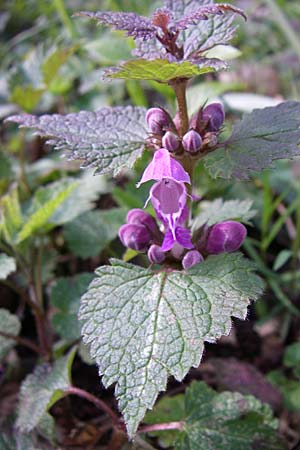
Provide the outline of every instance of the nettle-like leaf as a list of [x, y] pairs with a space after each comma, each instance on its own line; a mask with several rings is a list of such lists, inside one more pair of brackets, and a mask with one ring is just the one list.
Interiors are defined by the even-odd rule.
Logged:
[[[0, 311], [0, 332], [14, 336], [18, 336], [21, 329], [21, 323], [16, 315], [10, 313], [7, 309], [1, 308]], [[12, 349], [16, 343], [13, 339], [8, 338], [0, 334], [0, 360], [2, 360], [8, 352], [8, 351]]]
[[5, 280], [11, 273], [15, 272], [16, 268], [16, 262], [14, 258], [7, 255], [3, 253], [1, 253], [0, 256], [0, 280]]
[[[220, 16], [220, 11], [213, 14], [207, 14], [207, 19], [198, 22], [197, 15], [202, 15], [201, 10], [208, 8], [220, 7], [222, 5], [216, 5], [210, 0], [164, 0], [164, 7], [171, 11], [175, 22], [177, 21], [179, 34], [177, 42], [183, 46], [184, 59], [190, 59], [205, 54], [205, 52], [217, 45], [226, 44], [234, 37], [237, 27], [232, 25], [235, 15]], [[137, 48], [132, 52], [135, 56], [149, 59], [166, 58], [166, 52], [162, 44], [156, 39], [151, 39], [146, 41], [142, 39], [136, 39]], [[180, 32], [181, 24], [184, 26], [185, 19], [188, 23], [188, 27]], [[235, 11], [240, 14], [243, 12], [235, 7]]]
[[251, 219], [256, 215], [256, 211], [252, 209], [253, 202], [250, 200], [246, 200], [242, 201], [238, 200], [232, 200], [224, 201], [221, 197], [211, 202], [201, 202], [201, 210], [200, 215], [196, 216], [192, 224], [192, 229], [193, 231], [198, 229], [204, 225], [211, 226], [217, 223], [229, 220], [236, 220], [244, 223], [249, 224]]
[[220, 145], [225, 148], [218, 149], [205, 157], [204, 161], [206, 167], [213, 177], [248, 179], [253, 172], [258, 172], [264, 169], [272, 167], [273, 161], [280, 159], [290, 159], [300, 156], [300, 102], [291, 102], [282, 103], [275, 107], [254, 110], [251, 114], [247, 114], [234, 126], [232, 134], [227, 141]]
[[114, 209], [100, 211], [98, 210], [90, 211], [78, 217], [73, 221], [66, 225], [64, 229], [64, 236], [71, 251], [77, 256], [84, 258], [94, 257], [100, 254], [103, 249], [114, 239], [117, 237], [119, 228], [125, 221], [125, 211], [120, 208], [112, 208]]
[[227, 64], [217, 59], [209, 59], [203, 58], [196, 61], [170, 62], [164, 59], [157, 59], [153, 60], [141, 59], [133, 60], [125, 62], [117, 67], [110, 68], [105, 70], [105, 76], [109, 78], [134, 79], [139, 80], [153, 80], [162, 83], [167, 83], [178, 78], [190, 78], [207, 73], [226, 68]]
[[[169, 398], [168, 410], [164, 404], [164, 399], [158, 402], [152, 413], [146, 415], [146, 423], [159, 423], [173, 421], [174, 413], [173, 409], [177, 408], [178, 413], [175, 421], [181, 421], [182, 431], [168, 431], [168, 446], [175, 446], [175, 450], [213, 450], [217, 449], [250, 450], [258, 448], [262, 450], [279, 450], [285, 448], [276, 432], [278, 421], [274, 419], [271, 408], [267, 405], [263, 404], [254, 397], [236, 393], [224, 392], [219, 394], [202, 382], [193, 382], [186, 391], [185, 396], [177, 396]], [[157, 432], [153, 434], [164, 440], [164, 432]]]
[[51, 290], [50, 303], [55, 307], [57, 311], [52, 318], [52, 322], [54, 329], [59, 336], [67, 340], [75, 340], [80, 338], [80, 330], [78, 318], [78, 313], [80, 301], [80, 297], [85, 293], [90, 283], [94, 277], [92, 273], [82, 273], [72, 277], [63, 277], [56, 280]]
[[144, 148], [144, 142], [147, 136], [145, 117], [146, 112], [145, 108], [129, 106], [125, 107], [104, 107], [95, 112], [83, 111], [66, 115], [44, 115], [40, 117], [29, 115], [22, 115], [12, 116], [6, 120], [18, 123], [23, 127], [34, 128], [39, 135], [50, 137], [47, 142], [59, 150], [67, 150], [69, 158], [82, 160], [83, 167], [95, 167], [98, 174], [112, 172], [116, 174], [124, 167], [132, 167], [137, 159], [141, 156]]
[[21, 432], [28, 433], [36, 427], [44, 415], [56, 401], [63, 397], [64, 393], [71, 385], [71, 368], [75, 353], [75, 348], [67, 355], [55, 361], [53, 365], [45, 363], [36, 367], [33, 373], [27, 376], [21, 387], [16, 425]]
[[178, 381], [182, 380], [190, 368], [199, 366], [203, 349], [204, 341], [213, 342], [222, 335], [229, 333], [231, 326], [231, 316], [245, 318], [250, 299], [257, 299], [262, 292], [263, 288], [260, 278], [253, 274], [253, 265], [238, 253], [210, 257], [203, 263], [185, 272], [175, 271], [162, 271], [158, 273], [116, 260], [112, 260], [112, 266], [104, 266], [97, 269], [96, 275], [87, 292], [81, 299], [80, 318], [83, 323], [82, 331], [84, 342], [90, 346], [91, 355], [96, 361], [105, 387], [116, 382], [116, 395], [127, 426], [129, 435], [133, 436], [147, 409], [152, 407], [159, 392], [165, 389], [168, 375], [173, 375]]

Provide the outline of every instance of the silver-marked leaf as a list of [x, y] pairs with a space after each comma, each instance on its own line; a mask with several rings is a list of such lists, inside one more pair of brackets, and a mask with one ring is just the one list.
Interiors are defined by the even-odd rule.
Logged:
[[18, 409], [18, 415], [16, 423], [17, 428], [22, 432], [27, 433], [34, 429], [39, 423], [46, 411], [48, 411], [54, 403], [63, 397], [63, 392], [71, 386], [71, 368], [75, 353], [75, 348], [67, 355], [55, 361], [53, 365], [45, 363], [36, 367], [33, 373], [27, 376], [21, 386]]
[[1, 253], [0, 256], [0, 280], [3, 280], [7, 278], [11, 273], [15, 272], [16, 268], [16, 262], [14, 258], [7, 255], [3, 253]]
[[8, 351], [12, 349], [16, 343], [15, 340], [9, 338], [1, 335], [1, 331], [4, 334], [8, 334], [14, 336], [18, 336], [21, 329], [21, 324], [17, 316], [10, 313], [6, 308], [1, 308], [0, 311], [0, 362], [4, 358]]
[[194, 231], [198, 229], [204, 225], [211, 226], [217, 223], [229, 220], [236, 220], [244, 223], [249, 224], [251, 219], [255, 216], [256, 212], [255, 210], [251, 209], [253, 202], [250, 200], [246, 200], [242, 201], [236, 200], [222, 201], [224, 200], [220, 198], [210, 202], [201, 202], [201, 211], [199, 215], [195, 217], [192, 226], [192, 230]]
[[84, 342], [90, 346], [91, 355], [97, 362], [104, 386], [108, 386], [116, 382], [116, 396], [119, 402], [119, 407], [124, 416], [129, 435], [133, 436], [147, 409], [151, 409], [159, 392], [165, 389], [168, 376], [173, 375], [178, 381], [182, 380], [190, 368], [199, 366], [205, 341], [213, 342], [222, 335], [229, 333], [231, 326], [231, 316], [245, 318], [250, 299], [257, 299], [262, 292], [263, 288], [260, 278], [253, 274], [254, 266], [238, 253], [210, 257], [203, 263], [185, 272], [176, 271], [156, 272], [112, 259], [112, 266], [103, 266], [97, 269], [95, 278], [81, 301], [80, 318], [83, 323], [82, 331]]
[[146, 17], [144, 17], [132, 12], [114, 12], [110, 11], [94, 12], [90, 12], [82, 11], [74, 14], [75, 16], [79, 16], [88, 17], [97, 20], [97, 22], [103, 25], [111, 26], [114, 29], [127, 31], [127, 35], [136, 38], [148, 39], [155, 36], [157, 28], [151, 22], [151, 20]]
[[84, 167], [95, 167], [98, 174], [112, 172], [116, 174], [124, 167], [132, 167], [135, 162], [142, 154], [147, 133], [145, 118], [146, 111], [143, 107], [105, 107], [93, 112], [83, 111], [66, 115], [44, 115], [40, 117], [29, 115], [12, 116], [6, 120], [18, 123], [23, 127], [34, 128], [39, 135], [50, 137], [47, 142], [59, 150], [65, 150], [69, 159], [81, 159]]
[[164, 396], [157, 404], [152, 412], [146, 415], [146, 423], [155, 424], [175, 421], [181, 424], [182, 431], [176, 430], [150, 433], [160, 438], [160, 442], [166, 442], [168, 447], [174, 447], [178, 450], [228, 450], [252, 450], [256, 448], [263, 450], [277, 450], [285, 448], [276, 432], [279, 423], [273, 416], [271, 408], [254, 397], [249, 395], [245, 396], [239, 393], [223, 392], [219, 394], [202, 382], [193, 382], [187, 389], [184, 396], [182, 394], [171, 397]]
[[253, 112], [244, 116], [242, 120], [235, 124], [232, 134], [227, 141], [222, 144], [223, 148], [218, 149], [205, 157], [204, 161], [206, 167], [214, 178], [218, 177], [227, 178], [248, 179], [253, 172], [258, 172], [264, 169], [272, 167], [273, 161], [280, 159], [291, 159], [300, 155], [300, 102], [291, 102], [283, 102], [277, 106], [254, 110]]
[[224, 68], [226, 64], [219, 60], [215, 59], [200, 58], [202, 59], [195, 61], [184, 61], [179, 63], [175, 62], [170, 63], [167, 59], [162, 59], [148, 60], [144, 59], [130, 60], [117, 67], [113, 67], [105, 70], [105, 76], [109, 78], [135, 79], [138, 80], [153, 80], [158, 82], [165, 83], [177, 78], [190, 78]]

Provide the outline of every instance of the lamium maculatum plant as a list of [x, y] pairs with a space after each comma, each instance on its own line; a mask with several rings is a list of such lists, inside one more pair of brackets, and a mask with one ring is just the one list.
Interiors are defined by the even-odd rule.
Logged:
[[300, 103], [284, 102], [275, 107], [255, 110], [234, 125], [231, 135], [225, 139], [222, 134], [226, 114], [221, 103], [199, 105], [197, 113], [190, 115], [187, 107], [186, 92], [189, 81], [195, 77], [227, 68], [226, 62], [210, 56], [214, 47], [228, 44], [237, 29], [233, 22], [240, 16], [245, 17], [241, 10], [229, 4], [215, 4], [208, 0], [164, 0], [162, 8], [155, 10], [150, 18], [122, 12], [79, 12], [74, 15], [93, 18], [100, 24], [124, 31], [135, 41], [134, 58], [106, 71], [104, 77], [139, 80], [152, 80], [169, 85], [174, 91], [177, 99], [177, 112], [153, 105], [148, 111], [141, 107], [106, 107], [93, 112], [84, 111], [65, 115], [44, 115], [40, 117], [28, 114], [12, 116], [8, 120], [33, 129], [40, 135], [50, 137], [49, 143], [65, 151], [70, 159], [80, 159], [83, 167], [95, 168], [95, 174], [119, 173], [124, 168], [132, 168], [144, 151], [149, 152], [150, 160], [136, 188], [145, 183], [150, 187], [146, 205], [153, 205], [154, 215], [144, 210], [144, 205], [128, 212], [126, 221], [119, 231], [119, 237], [124, 247], [145, 255], [149, 268], [141, 267], [113, 258], [110, 265], [98, 267], [95, 277], [81, 300], [80, 316], [83, 340], [89, 346], [91, 355], [97, 363], [104, 386], [116, 383], [115, 393], [130, 437], [134, 436], [147, 410], [152, 408], [159, 392], [165, 390], [169, 375], [181, 382], [190, 368], [199, 366], [205, 342], [214, 342], [231, 331], [231, 316], [244, 319], [250, 301], [258, 299], [263, 290], [263, 282], [254, 272], [255, 268], [238, 250], [246, 237], [246, 228], [241, 222], [248, 223], [253, 214], [250, 204], [245, 210], [244, 202], [235, 201], [235, 208], [227, 208], [225, 201], [219, 208], [205, 208], [193, 218], [195, 168], [200, 161], [210, 176], [236, 180], [247, 180], [254, 173], [272, 167], [273, 160], [300, 156]]

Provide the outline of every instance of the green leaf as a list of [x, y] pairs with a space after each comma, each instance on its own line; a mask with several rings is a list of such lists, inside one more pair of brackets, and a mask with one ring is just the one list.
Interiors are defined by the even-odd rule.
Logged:
[[44, 61], [41, 66], [41, 71], [43, 75], [44, 81], [49, 86], [58, 74], [60, 67], [66, 62], [76, 49], [75, 45], [74, 47], [62, 49], [55, 49]]
[[10, 101], [17, 104], [24, 110], [27, 112], [31, 112], [35, 108], [39, 102], [45, 90], [44, 88], [35, 88], [29, 85], [25, 86], [21, 86], [17, 85], [19, 86], [15, 86], [10, 97]]
[[198, 229], [204, 225], [211, 226], [217, 223], [229, 220], [234, 220], [248, 224], [249, 224], [251, 219], [255, 216], [256, 212], [255, 210], [251, 209], [253, 202], [250, 200], [238, 201], [240, 200], [234, 200], [224, 201], [220, 198], [210, 202], [201, 202], [201, 211], [199, 215], [194, 219], [192, 226], [193, 231]]
[[286, 347], [284, 354], [284, 365], [287, 367], [297, 368], [298, 366], [300, 369], [300, 342], [296, 342]]
[[[21, 328], [21, 323], [16, 315], [10, 313], [7, 309], [1, 308], [0, 311], [0, 332], [9, 334], [14, 336], [18, 336]], [[0, 360], [2, 360], [8, 352], [8, 351], [12, 349], [16, 343], [13, 339], [6, 338], [0, 334]]]
[[282, 250], [277, 256], [274, 262], [273, 266], [273, 270], [276, 271], [277, 271], [285, 265], [292, 256], [292, 251], [290, 250], [284, 249], [286, 250]]
[[15, 241], [18, 231], [22, 225], [23, 220], [20, 203], [19, 201], [18, 190], [15, 188], [6, 195], [1, 198], [0, 203], [1, 211], [0, 232], [0, 236], [2, 235], [7, 242], [11, 243]]
[[78, 318], [78, 313], [80, 302], [80, 298], [86, 291], [90, 283], [94, 277], [93, 274], [87, 273], [82, 273], [73, 277], [68, 277], [58, 278], [52, 288], [50, 299], [51, 303], [58, 311], [52, 316], [52, 323], [55, 331], [63, 339], [72, 341], [80, 338], [80, 330]]
[[[147, 424], [155, 424], [171, 422], [177, 422], [182, 420], [185, 416], [185, 398], [184, 394], [181, 394], [170, 397], [171, 396], [165, 396], [160, 400], [157, 403], [152, 411], [148, 411], [143, 422]], [[150, 432], [151, 436], [159, 437], [159, 443], [161, 447], [166, 448], [173, 447], [175, 442], [178, 438], [180, 434], [180, 430], [172, 430], [168, 431]]]
[[34, 198], [36, 210], [30, 214], [28, 218], [23, 225], [20, 230], [17, 237], [17, 243], [20, 243], [29, 237], [41, 228], [46, 225], [49, 219], [54, 213], [57, 208], [64, 202], [66, 198], [70, 195], [77, 185], [76, 183], [73, 183], [64, 190], [58, 193], [52, 198], [40, 203], [37, 200], [37, 196]]
[[271, 408], [267, 405], [262, 403], [253, 396], [245, 396], [239, 393], [224, 392], [219, 394], [202, 382], [193, 382], [183, 395], [179, 395], [172, 397], [163, 397], [154, 408], [152, 412], [148, 412], [145, 419], [145, 423], [150, 424], [168, 423], [173, 422], [177, 423], [178, 429], [152, 432], [151, 435], [158, 437], [163, 447], [174, 447], [178, 450], [205, 450], [226, 449], [234, 450], [241, 449], [250, 450], [257, 448], [263, 450], [280, 449], [284, 448], [276, 432], [278, 421], [274, 419]]
[[108, 192], [108, 183], [104, 176], [94, 176], [89, 170], [83, 172], [81, 178], [70, 177], [61, 179], [53, 183], [49, 184], [44, 188], [39, 188], [35, 195], [37, 202], [43, 203], [54, 197], [74, 184], [76, 185], [68, 197], [63, 202], [53, 213], [49, 219], [49, 222], [54, 225], [61, 225], [71, 221], [81, 214], [94, 208], [95, 202], [99, 199], [100, 194]]
[[215, 178], [219, 177], [226, 178], [248, 179], [253, 172], [259, 172], [264, 169], [272, 167], [274, 160], [281, 159], [292, 159], [300, 155], [300, 151], [299, 147], [300, 141], [300, 102], [284, 102], [275, 107], [270, 107], [259, 110], [255, 110], [250, 114], [246, 114], [241, 121], [234, 126], [231, 137], [223, 143], [221, 148], [207, 155], [204, 159], [205, 165], [211, 175]]
[[120, 226], [124, 223], [126, 214], [123, 209], [112, 209], [102, 211], [96, 210], [85, 213], [66, 225], [64, 231], [64, 236], [71, 251], [77, 256], [84, 258], [93, 257], [99, 255], [104, 248], [114, 239], [117, 237]]
[[5, 280], [11, 273], [15, 272], [16, 268], [16, 262], [14, 258], [2, 253], [0, 255], [0, 280]]
[[71, 376], [71, 368], [75, 353], [75, 348], [67, 355], [55, 361], [53, 365], [47, 363], [37, 366], [32, 374], [27, 376], [21, 387], [18, 410], [18, 416], [16, 424], [17, 428], [22, 432], [27, 433], [34, 429], [37, 426], [45, 412], [49, 410], [54, 403], [63, 397], [64, 391], [70, 387], [71, 383], [70, 374]]
[[131, 60], [124, 63], [118, 67], [105, 70], [108, 78], [114, 78], [144, 80], [151, 80], [163, 83], [167, 83], [178, 78], [190, 78], [207, 73], [215, 71], [215, 69], [205, 64], [197, 65], [187, 61], [181, 63], [169, 62], [168, 60], [160, 59], [153, 60], [141, 59]]
[[225, 392], [218, 394], [202, 382], [195, 382], [186, 390], [185, 401], [185, 419], [183, 425], [183, 430], [175, 445], [175, 450], [228, 450], [251, 450], [255, 449], [268, 450], [279, 450], [285, 448], [276, 433], [277, 421], [273, 419], [271, 407], [261, 403], [252, 396], [244, 396], [238, 393]]
[[231, 327], [231, 316], [245, 318], [250, 299], [257, 299], [263, 291], [262, 280], [253, 273], [254, 266], [239, 253], [210, 256], [205, 262], [185, 272], [176, 271], [154, 272], [117, 260], [112, 260], [112, 266], [104, 266], [97, 269], [95, 278], [81, 301], [80, 318], [83, 322], [82, 333], [86, 344], [90, 345], [91, 355], [97, 362], [105, 387], [117, 382], [116, 395], [119, 401], [119, 407], [124, 416], [129, 435], [133, 436], [147, 409], [152, 407], [160, 390], [165, 390], [168, 375], [173, 375], [178, 381], [182, 380], [192, 366], [198, 368], [203, 350], [204, 341], [213, 342], [224, 334], [228, 334]]

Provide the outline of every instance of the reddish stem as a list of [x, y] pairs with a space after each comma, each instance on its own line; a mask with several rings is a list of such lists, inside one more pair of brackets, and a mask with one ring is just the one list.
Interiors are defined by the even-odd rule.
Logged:
[[92, 403], [98, 408], [110, 416], [111, 419], [115, 428], [120, 428], [120, 419], [106, 403], [87, 391], [81, 389], [73, 386], [70, 386], [65, 392], [66, 395], [76, 395], [87, 400]]
[[33, 351], [39, 354], [43, 353], [42, 352], [41, 350], [36, 344], [29, 340], [25, 338], [23, 338], [19, 336], [12, 335], [12, 334], [1, 331], [0, 332], [0, 336], [4, 337], [5, 338], [14, 340], [18, 344], [31, 349]]
[[160, 424], [147, 425], [143, 426], [138, 429], [138, 433], [146, 433], [156, 431], [176, 430], [182, 431], [183, 430], [184, 422], [182, 421], [177, 421], [179, 422], [159, 423]]

